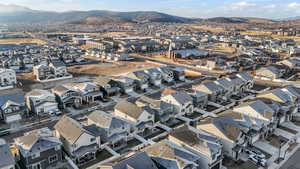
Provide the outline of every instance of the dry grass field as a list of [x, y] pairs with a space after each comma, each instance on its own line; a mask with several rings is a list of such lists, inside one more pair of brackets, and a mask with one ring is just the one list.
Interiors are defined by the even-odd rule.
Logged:
[[219, 28], [214, 28], [209, 26], [197, 25], [191, 25], [190, 24], [191, 28], [203, 30], [209, 31], [214, 33], [218, 33], [225, 32], [223, 29]]
[[18, 45], [22, 43], [36, 43], [40, 45], [43, 45], [47, 43], [41, 40], [29, 38], [17, 38], [15, 39], [0, 39], [0, 44], [16, 44]]
[[145, 62], [119, 62], [117, 63], [112, 64], [110, 63], [106, 63], [96, 64], [77, 66], [72, 66], [68, 68], [68, 70], [70, 73], [82, 75], [102, 75], [117, 76], [131, 72], [139, 70], [149, 69], [150, 68], [157, 67], [158, 65], [153, 64]]

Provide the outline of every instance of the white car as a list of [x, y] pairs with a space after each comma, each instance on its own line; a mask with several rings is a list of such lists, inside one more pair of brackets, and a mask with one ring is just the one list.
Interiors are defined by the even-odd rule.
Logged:
[[251, 154], [250, 154], [248, 158], [255, 163], [255, 164], [260, 165], [264, 167], [267, 165], [267, 160], [265, 159], [263, 159], [255, 155]]
[[255, 155], [262, 159], [265, 159], [266, 158], [265, 154], [262, 153], [256, 150], [254, 150], [246, 149], [245, 152], [250, 155]]

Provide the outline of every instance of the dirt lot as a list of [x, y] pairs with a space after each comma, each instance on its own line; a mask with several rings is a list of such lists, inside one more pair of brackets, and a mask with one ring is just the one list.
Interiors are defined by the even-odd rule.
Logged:
[[47, 44], [44, 41], [36, 39], [28, 38], [19, 38], [15, 39], [2, 39], [0, 40], [0, 44], [16, 44], [18, 45], [22, 43], [36, 43], [40, 45], [42, 45]]
[[223, 29], [219, 28], [214, 28], [209, 26], [197, 25], [191, 25], [192, 28], [197, 29], [209, 31], [214, 33], [218, 33], [225, 32]]
[[120, 75], [139, 70], [149, 69], [150, 68], [157, 67], [158, 65], [153, 64], [145, 62], [119, 62], [115, 63], [104, 63], [87, 65], [77, 66], [73, 66], [68, 68], [68, 71], [74, 75], [74, 76], [81, 75], [103, 75], [116, 76]]

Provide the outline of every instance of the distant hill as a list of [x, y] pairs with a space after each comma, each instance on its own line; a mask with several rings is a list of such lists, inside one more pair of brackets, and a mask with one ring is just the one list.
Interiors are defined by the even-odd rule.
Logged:
[[192, 19], [170, 15], [162, 13], [150, 11], [125, 12], [115, 12], [102, 10], [84, 11], [57, 12], [53, 12], [33, 10], [25, 7], [13, 5], [0, 5], [0, 23], [15, 24], [13, 23], [30, 24], [36, 24], [59, 23], [67, 23], [90, 24], [98, 24], [110, 22], [167, 22], [184, 23], [188, 23], [193, 21]]
[[294, 22], [294, 21], [298, 23], [300, 21], [300, 17], [288, 18], [284, 20], [273, 20], [261, 18], [241, 17], [218, 17], [205, 19], [197, 18], [186, 18], [153, 11], [120, 12], [109, 11], [103, 10], [81, 11], [57, 12], [47, 11], [33, 10], [29, 8], [21, 6], [13, 5], [0, 5], [0, 23], [11, 24], [77, 24], [98, 25], [110, 23], [122, 24], [123, 23], [145, 23], [149, 22], [178, 23], [206, 23], [229, 24], [271, 24], [284, 21]]
[[261, 18], [257, 18], [245, 17], [216, 17], [214, 18], [205, 19], [202, 21], [207, 22], [221, 23], [228, 24], [261, 24], [274, 23], [277, 21], [273, 20]]
[[289, 21], [300, 20], [300, 16], [294, 16], [296, 17], [291, 17], [280, 19], [278, 20], [281, 21]]

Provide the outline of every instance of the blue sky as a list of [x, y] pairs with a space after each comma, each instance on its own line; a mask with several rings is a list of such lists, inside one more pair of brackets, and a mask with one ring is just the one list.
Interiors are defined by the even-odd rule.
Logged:
[[181, 16], [192, 17], [199, 17], [203, 18], [221, 16], [239, 16], [243, 17], [247, 16], [252, 17], [280, 18], [284, 18], [294, 16], [300, 16], [300, 0], [0, 0], [0, 3], [5, 4], [12, 4], [21, 5], [40, 10], [60, 11], [79, 10], [92, 10], [96, 9], [101, 10], [128, 11], [158, 11]]

